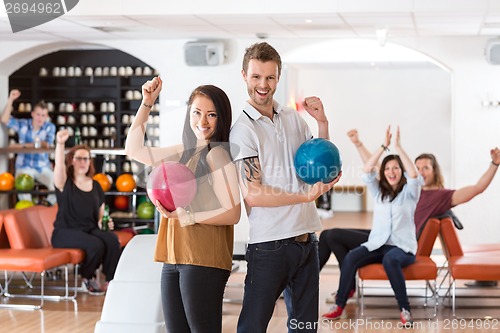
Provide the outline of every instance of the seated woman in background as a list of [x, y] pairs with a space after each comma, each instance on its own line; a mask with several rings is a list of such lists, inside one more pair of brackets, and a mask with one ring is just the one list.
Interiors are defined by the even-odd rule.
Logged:
[[[487, 189], [496, 174], [500, 160], [500, 149], [496, 147], [490, 150], [491, 162], [484, 173], [475, 184], [456, 189], [446, 189], [440, 166], [435, 156], [428, 153], [420, 154], [415, 160], [415, 164], [419, 173], [423, 177], [424, 183], [415, 213], [415, 225], [418, 238], [428, 218], [443, 216], [453, 207], [469, 201]], [[325, 230], [320, 234], [319, 245], [320, 269], [325, 265], [333, 252], [341, 269], [345, 257], [349, 251], [367, 241], [371, 230], [367, 229], [334, 228]], [[358, 131], [354, 129], [347, 133], [352, 142], [356, 147], [364, 163], [368, 160], [371, 154], [359, 138]], [[335, 294], [327, 298], [327, 303], [335, 303]], [[350, 298], [354, 293], [354, 288], [349, 293]]]
[[[100, 295], [104, 294], [109, 281], [113, 279], [121, 252], [118, 238], [114, 233], [101, 230], [101, 222], [104, 212], [104, 193], [98, 182], [92, 179], [95, 172], [94, 166], [90, 154], [90, 148], [84, 145], [73, 146], [64, 157], [65, 143], [69, 137], [68, 130], [60, 130], [56, 136], [56, 141], [54, 175], [54, 182], [58, 206], [58, 210], [52, 236], [52, 243], [55, 248], [78, 248], [84, 250], [85, 258], [81, 266], [80, 273], [83, 279], [83, 286], [91, 295]], [[95, 272], [102, 263], [106, 281], [106, 285], [102, 287], [95, 277]], [[113, 230], [114, 226], [110, 218], [109, 228]]]
[[402, 269], [415, 261], [415, 255], [417, 247], [414, 219], [415, 210], [420, 194], [422, 179], [417, 177], [418, 173], [412, 161], [401, 146], [399, 128], [396, 133], [395, 148], [399, 155], [388, 155], [383, 160], [377, 177], [377, 163], [381, 156], [390, 144], [392, 135], [389, 127], [386, 132], [386, 137], [384, 142], [378, 150], [369, 158], [364, 167], [363, 179], [374, 199], [373, 228], [367, 242], [349, 252], [345, 258], [341, 270], [340, 283], [335, 304], [329, 312], [322, 316], [327, 319], [334, 320], [339, 319], [342, 314], [350, 292], [354, 287], [353, 283], [357, 270], [361, 267], [374, 263], [382, 263], [396, 296], [400, 311], [401, 322], [406, 325], [411, 325], [413, 322]]

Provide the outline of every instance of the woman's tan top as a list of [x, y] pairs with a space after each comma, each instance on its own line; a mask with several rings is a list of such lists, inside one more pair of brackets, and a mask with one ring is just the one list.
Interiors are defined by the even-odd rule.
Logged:
[[[232, 260], [234, 229], [233, 225], [219, 226], [196, 224], [190, 226], [182, 227], [177, 219], [169, 219], [162, 217], [159, 228], [155, 254], [155, 260], [170, 264], [186, 264], [217, 268], [231, 271], [232, 265]], [[221, 207], [210, 183], [210, 176], [204, 176], [199, 179], [197, 193], [195, 198], [188, 209], [192, 212], [206, 211], [216, 209]], [[193, 159], [187, 166], [192, 170]]]

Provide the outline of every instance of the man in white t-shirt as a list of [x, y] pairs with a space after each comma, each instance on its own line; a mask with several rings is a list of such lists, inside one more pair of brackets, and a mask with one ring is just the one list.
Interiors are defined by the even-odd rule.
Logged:
[[[241, 186], [249, 218], [250, 234], [246, 258], [248, 263], [243, 304], [236, 332], [265, 332], [274, 310], [275, 302], [283, 291], [288, 313], [288, 332], [317, 332], [318, 323], [319, 262], [316, 232], [322, 229], [314, 202], [320, 195], [328, 191], [339, 180], [340, 175], [329, 184], [318, 183], [308, 186], [296, 176], [294, 165], [294, 155], [301, 144], [312, 137], [310, 129], [296, 110], [279, 105], [273, 98], [281, 72], [281, 60], [277, 51], [266, 42], [250, 45], [244, 56], [242, 73], [250, 97], [231, 131], [230, 137], [231, 145], [235, 147], [233, 157], [240, 172]], [[304, 108], [318, 123], [319, 137], [329, 139], [328, 121], [319, 97], [306, 97], [303, 103]]]

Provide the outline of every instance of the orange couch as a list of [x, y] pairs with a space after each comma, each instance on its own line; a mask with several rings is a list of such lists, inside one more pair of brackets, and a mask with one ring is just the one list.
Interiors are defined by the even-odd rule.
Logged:
[[[32, 249], [49, 248], [57, 252], [64, 252], [70, 254], [70, 263], [75, 266], [75, 277], [74, 294], [69, 298], [76, 298], [78, 287], [78, 268], [85, 258], [85, 252], [80, 249], [72, 248], [60, 249], [62, 248], [54, 249], [52, 248], [51, 239], [54, 228], [53, 224], [55, 220], [57, 212], [57, 206], [48, 207], [42, 206], [35, 206], [20, 210], [10, 210], [4, 214], [4, 219], [5, 227], [11, 249]], [[130, 232], [114, 231], [117, 235], [122, 246], [126, 245], [133, 236]], [[66, 292], [65, 297], [70, 297]]]
[[474, 252], [468, 253], [464, 251], [461, 244], [456, 230], [450, 218], [445, 218], [441, 220], [440, 235], [445, 255], [448, 261], [449, 273], [451, 277], [451, 284], [452, 310], [453, 316], [455, 316], [456, 304], [456, 280], [472, 280], [491, 281], [500, 280], [500, 252], [496, 251]]
[[[43, 307], [44, 300], [46, 297], [44, 291], [45, 271], [56, 268], [64, 265], [67, 273], [67, 265], [70, 261], [70, 256], [68, 252], [60, 251], [50, 248], [26, 249], [20, 249], [2, 248], [0, 251], [0, 270], [5, 271], [5, 285], [1, 289], [4, 296], [12, 296], [9, 292], [9, 281], [7, 272], [31, 272], [40, 273], [41, 279], [40, 305], [24, 304], [7, 304], [1, 303], [0, 308], [5, 307], [39, 309]], [[0, 214], [0, 234], [3, 230], [4, 226], [4, 217]]]

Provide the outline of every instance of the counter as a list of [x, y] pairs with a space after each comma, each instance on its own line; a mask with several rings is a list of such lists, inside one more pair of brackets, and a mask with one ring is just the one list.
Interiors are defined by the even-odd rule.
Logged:
[[[0, 154], [7, 154], [14, 153], [12, 154], [27, 153], [54, 153], [55, 148], [37, 148], [39, 149], [31, 148], [22, 148], [4, 147], [0, 149]], [[126, 155], [124, 148], [96, 148], [91, 150], [91, 154], [95, 156], [96, 155], [122, 155], [122, 156]]]

